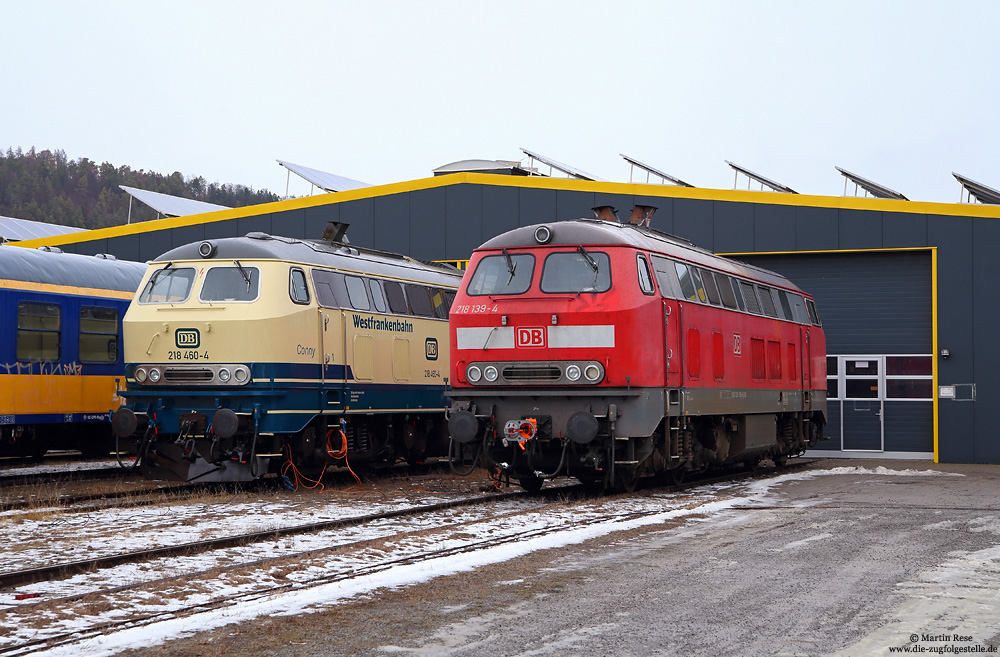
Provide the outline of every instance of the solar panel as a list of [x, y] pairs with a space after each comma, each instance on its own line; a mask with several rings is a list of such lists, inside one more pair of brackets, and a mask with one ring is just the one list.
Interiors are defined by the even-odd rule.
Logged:
[[524, 148], [519, 149], [534, 160], [537, 160], [574, 178], [591, 181], [603, 181], [603, 179], [597, 177], [570, 166], [557, 161]]
[[910, 200], [901, 194], [887, 187], [883, 186], [852, 173], [840, 167], [835, 167], [845, 178], [845, 195], [846, 197], [847, 181], [854, 182], [857, 191], [858, 186], [874, 197], [883, 199]]
[[140, 189], [119, 185], [119, 187], [130, 195], [153, 209], [160, 214], [169, 217], [185, 216], [230, 209], [229, 207]]
[[355, 180], [334, 174], [277, 159], [279, 164], [312, 184], [328, 192], [338, 192], [370, 187], [371, 184]]
[[54, 236], [77, 232], [81, 232], [85, 229], [7, 217], [0, 216], [0, 242], [7, 241], [20, 241]]
[[[735, 164], [727, 160], [724, 161], [734, 169], [737, 175], [741, 173], [750, 179], [756, 181], [762, 185], [767, 187], [776, 192], [798, 194], [790, 188], [751, 171], [745, 168]], [[735, 178], [734, 180], [734, 189], [735, 187]]]
[[[677, 186], [694, 187], [694, 186], [684, 181], [670, 175], [662, 172], [648, 165], [642, 163], [624, 154], [619, 155], [631, 164], [633, 168], [638, 167], [647, 172], [647, 183], [649, 180], [648, 174], [650, 173], [670, 182]], [[630, 170], [630, 183], [632, 176], [632, 170]]]
[[1000, 191], [972, 180], [952, 171], [952, 175], [959, 181], [962, 186], [962, 195], [959, 202], [964, 202], [965, 193], [968, 193], [970, 201], [973, 196], [981, 203], [986, 204], [1000, 204]]

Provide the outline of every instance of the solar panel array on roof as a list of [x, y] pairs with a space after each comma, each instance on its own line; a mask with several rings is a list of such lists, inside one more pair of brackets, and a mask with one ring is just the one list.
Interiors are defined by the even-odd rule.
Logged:
[[964, 202], [965, 193], [968, 192], [970, 203], [973, 196], [981, 203], [988, 204], [1000, 204], [1000, 191], [977, 182], [954, 172], [951, 174], [959, 181], [962, 186], [962, 195], [961, 202]]
[[[730, 161], [724, 160], [731, 168], [733, 168], [737, 175], [741, 173], [750, 179], [756, 181], [762, 185], [768, 187], [775, 192], [797, 194], [797, 192], [786, 186], [771, 180], [759, 174], [753, 172]], [[734, 185], [735, 188], [735, 180]]]
[[[648, 181], [648, 174], [651, 173], [678, 186], [690, 187], [694, 187], [694, 186], [684, 181], [656, 169], [624, 154], [619, 155], [633, 166], [631, 167], [638, 167], [643, 170], [647, 171], [647, 183]], [[631, 181], [631, 169], [630, 171], [630, 183]]]
[[534, 160], [537, 160], [574, 178], [591, 181], [602, 181], [602, 179], [570, 166], [524, 148], [520, 150]]
[[845, 197], [848, 181], [855, 183], [856, 189], [860, 187], [876, 198], [902, 200], [909, 200], [900, 193], [889, 188], [878, 184], [850, 172], [840, 167], [835, 167], [845, 178]]
[[48, 237], [82, 231], [86, 229], [46, 223], [0, 216], [0, 241], [18, 241]]
[[230, 209], [229, 207], [150, 191], [137, 189], [123, 185], [118, 185], [121, 189], [164, 216], [171, 217], [185, 216]]
[[279, 164], [314, 185], [328, 192], [339, 192], [371, 187], [371, 184], [355, 180], [334, 174], [277, 159]]

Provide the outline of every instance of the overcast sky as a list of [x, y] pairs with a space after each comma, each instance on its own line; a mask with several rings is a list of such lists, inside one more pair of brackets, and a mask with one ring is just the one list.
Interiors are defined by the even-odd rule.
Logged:
[[[565, 1], [448, 2], [194, 1], [0, 0], [4, 18], [0, 49], [0, 147], [63, 149], [69, 157], [251, 186], [285, 194], [286, 175], [277, 158], [379, 185], [427, 177], [440, 165], [467, 158], [526, 160], [519, 148], [528, 148], [607, 180], [627, 182], [631, 171], [621, 152], [701, 187], [732, 189], [735, 181], [727, 159], [804, 193], [840, 196], [845, 190], [837, 165], [919, 200], [957, 203], [961, 190], [951, 171], [1000, 189], [1000, 47], [998, 2], [844, 2]], [[308, 194], [309, 186], [293, 179], [291, 194]]]

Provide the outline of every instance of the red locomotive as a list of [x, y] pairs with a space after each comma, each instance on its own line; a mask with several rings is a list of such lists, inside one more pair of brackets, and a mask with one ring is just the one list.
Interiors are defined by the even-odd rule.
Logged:
[[633, 490], [640, 477], [663, 475], [678, 483], [687, 472], [740, 462], [751, 468], [766, 457], [779, 465], [821, 440], [826, 411], [825, 338], [813, 299], [779, 274], [717, 256], [689, 242], [647, 227], [654, 208], [638, 206], [630, 223], [583, 219], [517, 228], [491, 239], [474, 252], [450, 315], [452, 387], [449, 431], [457, 449], [468, 457], [482, 447], [489, 461], [528, 490], [538, 490], [545, 479], [568, 474], [593, 487]]

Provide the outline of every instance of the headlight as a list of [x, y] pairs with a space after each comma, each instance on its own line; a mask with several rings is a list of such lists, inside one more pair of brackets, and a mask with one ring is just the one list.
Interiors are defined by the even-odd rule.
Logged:
[[149, 381], [153, 383], [157, 383], [161, 378], [161, 374], [159, 370], [155, 368], [151, 368], [148, 375]]
[[581, 374], [581, 368], [577, 365], [573, 364], [568, 366], [565, 371], [565, 375], [568, 380], [576, 382], [580, 378]]
[[246, 369], [241, 367], [236, 369], [234, 375], [235, 379], [239, 382], [242, 383], [248, 380], [249, 376], [249, 373]]
[[231, 377], [231, 374], [229, 370], [222, 367], [218, 372], [218, 377], [221, 382], [225, 383], [229, 381]]
[[592, 382], [595, 382], [600, 379], [601, 375], [601, 370], [597, 365], [591, 364], [586, 367], [584, 371], [584, 375], [586, 379]]
[[143, 368], [137, 368], [134, 374], [136, 381], [140, 383], [144, 383], [147, 378], [147, 371]]
[[474, 365], [471, 365], [467, 368], [466, 373], [467, 378], [470, 382], [474, 383], [478, 382], [482, 377], [482, 372], [479, 367]]
[[491, 365], [486, 367], [484, 371], [484, 375], [487, 381], [492, 382], [496, 381], [498, 377], [498, 373], [497, 368]]

